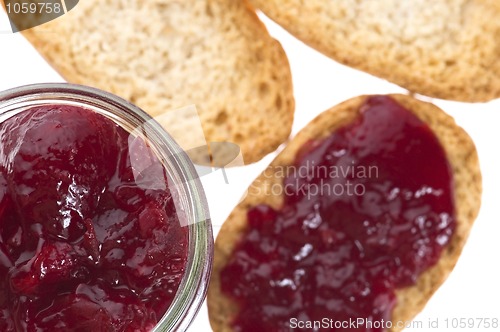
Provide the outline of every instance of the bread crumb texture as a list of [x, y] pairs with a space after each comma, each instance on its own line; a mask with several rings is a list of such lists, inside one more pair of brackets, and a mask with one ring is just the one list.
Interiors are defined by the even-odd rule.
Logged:
[[[228, 0], [150, 0], [146, 1], [130, 0], [86, 0], [80, 2], [77, 7], [62, 17], [35, 28], [22, 32], [25, 36], [56, 70], [69, 82], [93, 86], [116, 94], [139, 106], [153, 116], [159, 116], [165, 112], [193, 104], [197, 107], [207, 142], [233, 142], [240, 146], [245, 162], [254, 162], [275, 149], [289, 136], [293, 119], [294, 104], [289, 64], [281, 45], [268, 34], [265, 27], [245, 2]], [[189, 127], [180, 117], [173, 126], [189, 135]]]
[[340, 62], [388, 80], [417, 93], [439, 98], [471, 102], [485, 101], [500, 97], [500, 2], [496, 0], [412, 0], [408, 1], [392, 0], [250, 0], [252, 4], [306, 43]]
[[[420, 275], [415, 285], [396, 290], [397, 303], [393, 311], [392, 320], [395, 326], [397, 321], [407, 321], [413, 319], [423, 308], [432, 295], [445, 280], [457, 262], [480, 207], [481, 202], [482, 180], [477, 153], [473, 142], [464, 130], [455, 124], [454, 119], [432, 104], [404, 95], [391, 95], [394, 99], [421, 119], [431, 128], [443, 147], [453, 171], [454, 191], [457, 227], [449, 245], [442, 253], [438, 263]], [[282, 166], [292, 165], [299, 150], [309, 140], [327, 137], [336, 130], [352, 122], [358, 116], [360, 107], [368, 96], [360, 96], [348, 100], [324, 112], [314, 119], [296, 135], [263, 173], [251, 185], [247, 196], [232, 212], [220, 230], [215, 245], [214, 268], [208, 294], [209, 319], [215, 332], [232, 332], [231, 321], [238, 312], [238, 304], [220, 292], [220, 273], [231, 256], [236, 245], [247, 229], [247, 211], [256, 205], [267, 204], [276, 209], [280, 207], [284, 197], [272, 195], [271, 187], [282, 184], [284, 172], [274, 172]], [[390, 332], [398, 332], [402, 329], [392, 328]]]

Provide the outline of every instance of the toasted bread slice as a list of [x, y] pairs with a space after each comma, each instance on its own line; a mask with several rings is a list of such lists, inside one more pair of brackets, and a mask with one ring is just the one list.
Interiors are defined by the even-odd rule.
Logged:
[[[69, 82], [93, 86], [117, 94], [142, 108], [153, 116], [158, 116], [170, 110], [193, 104], [197, 106], [205, 136], [208, 142], [232, 142], [240, 146], [245, 162], [254, 162], [275, 149], [288, 138], [293, 120], [294, 103], [290, 70], [287, 58], [280, 44], [269, 35], [265, 27], [245, 2], [228, 0], [151, 0], [147, 1], [127, 0], [84, 0], [64, 16], [37, 27], [23, 31], [24, 35], [58, 72]], [[189, 125], [183, 124], [183, 119], [178, 117], [175, 124], [189, 136]]]
[[401, 1], [397, 0], [355, 1], [348, 0], [250, 0], [251, 3], [304, 42], [342, 63], [388, 80], [417, 93], [439, 98], [470, 102], [485, 101], [500, 97], [500, 3], [495, 0], [422, 0]]
[[[430, 126], [443, 147], [453, 172], [457, 227], [449, 245], [443, 251], [438, 263], [420, 275], [415, 285], [396, 290], [397, 304], [392, 313], [393, 322], [410, 320], [421, 311], [431, 296], [444, 281], [454, 266], [461, 252], [474, 220], [479, 212], [482, 184], [481, 175], [475, 146], [464, 130], [456, 125], [453, 119], [434, 105], [403, 95], [391, 95], [394, 99]], [[252, 184], [247, 196], [232, 212], [218, 234], [215, 246], [214, 268], [208, 294], [208, 306], [211, 325], [216, 332], [231, 331], [231, 321], [238, 311], [238, 304], [220, 292], [220, 274], [235, 247], [247, 227], [247, 212], [250, 208], [260, 204], [267, 204], [274, 208], [280, 208], [284, 197], [271, 194], [270, 188], [283, 183], [283, 172], [276, 173], [285, 166], [293, 165], [296, 155], [302, 146], [308, 141], [328, 136], [337, 129], [350, 123], [358, 116], [360, 107], [368, 96], [361, 96], [349, 100], [334, 107], [321, 114], [297, 134], [271, 164]]]

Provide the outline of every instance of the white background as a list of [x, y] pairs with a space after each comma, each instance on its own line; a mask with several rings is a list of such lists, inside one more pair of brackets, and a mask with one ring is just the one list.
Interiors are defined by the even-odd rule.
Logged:
[[[480, 158], [484, 190], [481, 210], [464, 251], [454, 271], [416, 319], [423, 322], [424, 328], [410, 328], [405, 331], [433, 331], [427, 327], [429, 319], [440, 319], [439, 331], [493, 331], [485, 328], [445, 329], [445, 318], [500, 318], [500, 241], [499, 204], [500, 168], [500, 99], [485, 104], [471, 104], [437, 100], [432, 101], [455, 118], [458, 124], [468, 132], [476, 144]], [[292, 70], [296, 102], [295, 120], [293, 128], [294, 134], [320, 112], [346, 99], [362, 94], [378, 94], [404, 92], [401, 88], [367, 74], [340, 65], [316, 52], [292, 37], [279, 27], [264, 18], [269, 30], [282, 44], [288, 56]], [[0, 10], [0, 90], [33, 83], [64, 81], [38, 54], [21, 35], [12, 33], [6, 15]], [[274, 153], [256, 164], [228, 170], [229, 184], [225, 184], [220, 170], [202, 179], [208, 197], [215, 234], [246, 188], [274, 157]], [[191, 331], [210, 331], [205, 305], [192, 326]]]

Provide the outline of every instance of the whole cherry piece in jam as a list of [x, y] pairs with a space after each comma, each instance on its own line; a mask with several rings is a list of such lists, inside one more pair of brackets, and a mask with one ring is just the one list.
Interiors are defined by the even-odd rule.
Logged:
[[221, 272], [221, 291], [239, 304], [239, 312], [232, 322], [235, 331], [311, 331], [311, 321], [343, 322], [358, 321], [359, 317], [372, 323], [336, 328], [334, 324], [327, 324], [318, 329], [324, 331], [385, 331], [396, 303], [395, 290], [414, 284], [421, 273], [436, 263], [453, 234], [456, 226], [454, 211], [452, 172], [443, 149], [430, 128], [412, 113], [386, 95], [367, 98], [355, 120], [323, 139], [308, 142], [297, 155], [294, 165], [286, 169], [287, 175], [283, 181], [284, 203], [278, 210], [264, 204], [256, 206], [247, 211], [248, 228]]
[[133, 137], [110, 119], [84, 108], [65, 105], [50, 105], [31, 108], [9, 118], [0, 125], [0, 332], [27, 331], [150, 331], [170, 306], [184, 274], [187, 257], [188, 230], [180, 225], [164, 167], [153, 151], [141, 138]]
[[[1, 128], [0, 135], [3, 145], [1, 159], [6, 171], [7, 184], [12, 198], [19, 209], [23, 211], [23, 219], [42, 224], [49, 234], [69, 240], [77, 240], [84, 232], [81, 219], [91, 216], [96, 207], [99, 195], [114, 172], [113, 163], [102, 163], [101, 160], [116, 160], [118, 153], [116, 125], [109, 121], [101, 121], [102, 116], [72, 106], [43, 106], [29, 112], [24, 112], [4, 123]], [[69, 239], [70, 233], [75, 235], [76, 239]]]

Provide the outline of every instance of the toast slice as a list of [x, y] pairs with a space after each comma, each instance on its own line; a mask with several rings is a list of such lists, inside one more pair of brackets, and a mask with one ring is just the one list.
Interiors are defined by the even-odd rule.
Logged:
[[[153, 116], [159, 116], [165, 112], [193, 104], [197, 106], [204, 133], [208, 142], [230, 142], [238, 144], [241, 149], [245, 162], [255, 162], [274, 150], [289, 136], [293, 119], [294, 105], [290, 68], [285, 54], [280, 44], [269, 35], [265, 27], [245, 2], [228, 0], [152, 0], [148, 1], [126, 0], [84, 0], [62, 17], [37, 27], [23, 31], [24, 35], [55, 69], [69, 82], [93, 86], [116, 94], [139, 106]], [[179, 116], [173, 125], [189, 137], [189, 121], [186, 125]]]
[[[482, 182], [477, 153], [474, 144], [464, 130], [456, 125], [452, 118], [434, 105], [403, 95], [390, 95], [401, 105], [412, 112], [430, 127], [443, 147], [452, 170], [457, 224], [455, 232], [449, 244], [442, 252], [438, 263], [420, 275], [415, 285], [396, 290], [397, 304], [392, 313], [392, 322], [410, 320], [421, 311], [431, 296], [444, 281], [456, 263], [467, 238], [472, 225], [479, 211], [482, 187]], [[239, 240], [247, 228], [247, 211], [256, 205], [266, 204], [278, 210], [283, 202], [283, 196], [272, 195], [269, 190], [275, 186], [283, 186], [283, 167], [292, 165], [302, 146], [313, 139], [326, 137], [336, 130], [352, 122], [358, 116], [360, 107], [369, 96], [360, 96], [344, 102], [322, 113], [298, 133], [270, 165], [252, 184], [247, 196], [232, 212], [220, 230], [215, 245], [214, 268], [208, 294], [208, 306], [211, 325], [216, 332], [232, 331], [230, 325], [233, 318], [238, 313], [238, 304], [220, 292], [221, 283], [220, 274]], [[399, 331], [396, 327], [393, 331]]]
[[249, 0], [253, 5], [301, 40], [339, 62], [391, 81], [413, 92], [439, 98], [470, 102], [485, 101], [500, 97], [500, 3], [495, 0], [414, 0], [410, 1], [388, 0], [366, 1], [338, 0]]

